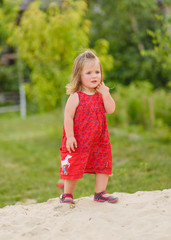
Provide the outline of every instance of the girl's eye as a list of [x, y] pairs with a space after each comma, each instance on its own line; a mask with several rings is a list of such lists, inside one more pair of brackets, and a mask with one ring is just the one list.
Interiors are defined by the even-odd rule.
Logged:
[[88, 75], [92, 73], [88, 72], [87, 72]]
[[99, 71], [96, 71], [96, 74], [99, 74]]

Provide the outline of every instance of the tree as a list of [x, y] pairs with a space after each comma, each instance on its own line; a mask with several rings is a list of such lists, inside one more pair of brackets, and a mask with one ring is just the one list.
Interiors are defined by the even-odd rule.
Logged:
[[[73, 1], [75, 0], [62, 1], [64, 2], [61, 6], [56, 3], [51, 3], [45, 11], [40, 8], [40, 2], [34, 1], [24, 13], [18, 26], [15, 26], [13, 33], [9, 39], [9, 43], [13, 44], [17, 47], [17, 51], [30, 69], [31, 71], [31, 78], [32, 84], [27, 84], [27, 95], [32, 102], [37, 103], [39, 110], [47, 110], [52, 109], [61, 104], [61, 97], [65, 90], [65, 86], [71, 77], [73, 61], [78, 54], [89, 47], [89, 40], [90, 20], [85, 19], [85, 15], [87, 7], [85, 1], [81, 0]], [[107, 56], [110, 65], [105, 67], [109, 69], [112, 66], [113, 58], [107, 55], [108, 44], [106, 40], [102, 40], [97, 43], [102, 47], [99, 49], [99, 54], [103, 59], [103, 63]]]
[[[156, 21], [155, 14], [161, 14], [161, 11], [157, 4], [156, 0], [146, 0], [142, 1], [132, 0], [93, 0], [89, 2], [89, 9], [88, 16], [92, 22], [90, 38], [90, 45], [94, 43], [98, 38], [103, 38], [109, 41], [110, 47], [109, 52], [114, 57], [115, 61], [114, 69], [108, 73], [107, 77], [109, 81], [116, 81], [120, 83], [127, 84], [135, 80], [148, 80], [152, 82], [155, 87], [165, 85], [167, 81], [167, 77], [163, 74], [161, 66], [157, 64], [156, 60], [152, 58], [143, 58], [140, 52], [145, 49], [149, 49], [153, 48], [153, 43], [151, 37], [147, 33], [147, 29], [154, 31], [162, 26]], [[170, 1], [165, 1], [165, 3], [169, 2]]]
[[153, 40], [154, 48], [149, 50], [145, 50], [141, 51], [142, 56], [146, 57], [150, 57], [156, 60], [159, 66], [160, 65], [161, 66], [163, 74], [164, 75], [168, 76], [167, 81], [167, 86], [170, 87], [171, 87], [170, 75], [171, 73], [171, 37], [170, 28], [171, 18], [165, 18], [165, 20], [163, 16], [157, 16], [158, 21], [160, 22], [162, 26], [161, 29], [158, 29], [155, 31], [148, 30], [149, 37], [150, 36], [151, 36]]
[[52, 109], [60, 104], [62, 91], [64, 93], [64, 87], [69, 78], [71, 72], [72, 62], [75, 55], [83, 46], [88, 47], [88, 39], [87, 34], [89, 30], [89, 21], [83, 19], [86, 6], [83, 1], [79, 1], [75, 2], [71, 1], [66, 1], [61, 8], [55, 3], [50, 4], [46, 11], [40, 10], [40, 2], [37, 1], [32, 3], [22, 16], [20, 24], [14, 28], [14, 31], [10, 38], [9, 43], [11, 44], [15, 44], [19, 53], [31, 71], [31, 78], [32, 84], [27, 84], [27, 93], [30, 101], [37, 103], [37, 107], [41, 110]]
[[[13, 27], [15, 25], [18, 12], [19, 8], [19, 3], [20, 2], [16, 1], [5, 0], [0, 2], [0, 57], [1, 57], [9, 51], [10, 47], [7, 43], [7, 40], [11, 33], [12, 33]], [[0, 65], [0, 92], [11, 91], [18, 91], [17, 67], [15, 64], [14, 65], [6, 66]]]

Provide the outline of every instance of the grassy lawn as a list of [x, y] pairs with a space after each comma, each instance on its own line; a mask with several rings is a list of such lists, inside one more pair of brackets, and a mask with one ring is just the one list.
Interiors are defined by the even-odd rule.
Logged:
[[[63, 117], [61, 111], [28, 116], [26, 120], [21, 120], [18, 114], [15, 113], [0, 115], [0, 207], [10, 204], [14, 204], [18, 201], [24, 201], [27, 199], [36, 199], [37, 202], [42, 202], [60, 195], [62, 191], [56, 187], [59, 177], [60, 158], [59, 149], [61, 141]], [[137, 127], [122, 128], [122, 127], [117, 128], [110, 126], [109, 128], [113, 153], [113, 175], [109, 177], [108, 192], [112, 192], [116, 191], [123, 192], [130, 192], [171, 188], [171, 139], [168, 128], [156, 129], [149, 131], [144, 131]], [[76, 198], [83, 196], [92, 195], [94, 192], [94, 175], [85, 174], [84, 178], [80, 180], [76, 188], [74, 196]]]

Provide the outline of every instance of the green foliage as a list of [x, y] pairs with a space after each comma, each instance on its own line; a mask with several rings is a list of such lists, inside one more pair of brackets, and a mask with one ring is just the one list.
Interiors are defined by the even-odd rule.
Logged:
[[[38, 110], [47, 110], [54, 109], [57, 105], [61, 105], [61, 98], [65, 91], [65, 87], [71, 77], [73, 61], [76, 56], [89, 47], [89, 38], [88, 38], [90, 26], [90, 21], [85, 18], [87, 6], [84, 0], [79, 0], [75, 1], [72, 0], [68, 1], [63, 1], [62, 7], [54, 2], [50, 4], [46, 11], [43, 11], [40, 7], [40, 2], [34, 1], [24, 13], [21, 20], [20, 25], [16, 26], [13, 33], [9, 39], [9, 43], [15, 45], [19, 54], [31, 71], [30, 77], [31, 77], [32, 84], [26, 84], [26, 90], [29, 101], [33, 103], [35, 109], [35, 104]], [[107, 40], [101, 39], [94, 45], [100, 57], [102, 62], [104, 62], [104, 70], [110, 70], [113, 66], [113, 58], [108, 53], [109, 46]], [[107, 60], [109, 64], [105, 64]]]
[[158, 127], [161, 127], [166, 124], [170, 126], [171, 126], [171, 104], [170, 106], [171, 100], [171, 93], [168, 91], [164, 91], [164, 89], [158, 89], [153, 93], [154, 103], [154, 114], [155, 112], [156, 125], [158, 125]]
[[170, 105], [171, 99], [171, 93], [163, 89], [153, 90], [153, 86], [148, 82], [142, 82], [138, 81], [134, 83], [132, 83], [128, 86], [116, 85], [116, 91], [113, 96], [116, 102], [116, 107], [115, 116], [111, 115], [108, 116], [108, 119], [111, 125], [115, 126], [116, 125], [123, 125], [127, 126], [136, 124], [142, 126], [143, 129], [148, 129], [152, 127], [161, 127], [165, 125], [171, 125], [171, 109]]
[[93, 45], [98, 38], [104, 38], [109, 41], [110, 47], [109, 51], [115, 60], [114, 69], [110, 70], [107, 76], [107, 80], [112, 82], [114, 81], [119, 83], [128, 84], [136, 79], [143, 80], [148, 79], [155, 87], [166, 86], [168, 75], [164, 74], [161, 65], [152, 58], [145, 58], [141, 55], [141, 51], [145, 49], [153, 49], [153, 44], [152, 40], [147, 33], [147, 29], [154, 31], [157, 29], [161, 29], [161, 24], [156, 20], [155, 15], [161, 13], [161, 11], [157, 4], [156, 0], [146, 0], [142, 1], [132, 0], [104, 0], [102, 1], [94, 0], [89, 2], [89, 7], [88, 16], [92, 22], [90, 37], [90, 44]]
[[47, 110], [55, 108], [58, 103], [59, 106], [61, 99], [61, 95], [65, 90], [65, 86], [70, 76], [72, 67], [72, 63], [75, 56], [83, 47], [88, 48], [88, 35], [90, 22], [84, 19], [84, 16], [86, 8], [85, 2], [81, 0], [79, 1], [65, 1], [61, 8], [55, 3], [51, 3], [46, 12], [40, 9], [40, 3], [36, 1], [31, 4], [22, 17], [20, 25], [15, 27], [13, 35], [10, 38], [9, 43], [15, 45], [22, 58], [31, 70], [31, 75], [32, 85], [28, 84], [26, 88], [30, 102], [31, 101], [37, 102], [37, 107], [41, 110]]
[[103, 74], [105, 78], [106, 74], [105, 73], [113, 69], [114, 64], [114, 60], [112, 56], [113, 55], [108, 55], [109, 49], [109, 42], [107, 40], [103, 39], [100, 39], [95, 42], [94, 50], [98, 53], [98, 56], [101, 62], [102, 66], [104, 70], [104, 74]]
[[169, 87], [171, 87], [170, 75], [171, 73], [171, 42], [170, 23], [171, 19], [167, 18], [164, 20], [165, 19], [161, 16], [156, 16], [156, 17], [159, 22], [163, 26], [155, 31], [148, 30], [147, 32], [149, 36], [151, 36], [154, 46], [154, 48], [150, 50], [145, 50], [141, 51], [142, 56], [154, 58], [162, 68], [163, 74], [164, 75], [168, 76], [167, 85]]
[[[22, 17], [19, 25], [16, 25], [17, 16], [20, 2], [16, 1], [4, 0], [0, 7], [0, 52], [4, 45], [16, 46], [18, 55], [30, 71], [31, 84], [29, 83], [25, 84], [28, 101], [34, 106], [34, 110], [49, 110], [61, 105], [61, 100], [65, 90], [65, 86], [71, 77], [73, 60], [79, 53], [90, 47], [96, 51], [102, 63], [106, 82], [110, 87], [114, 87], [116, 83], [128, 85], [128, 83], [136, 81], [138, 78], [141, 82], [147, 79], [155, 87], [166, 86], [170, 86], [168, 82], [170, 77], [171, 70], [170, 43], [170, 37], [168, 29], [168, 25], [163, 24], [165, 20], [160, 16], [160, 21], [155, 20], [158, 14], [163, 14], [156, 3], [156, 0], [149, 1], [149, 0], [140, 1], [134, 0], [120, 0], [88, 1], [89, 12], [87, 9], [87, 5], [84, 0], [50, 1], [34, 1], [24, 13]], [[143, 103], [136, 104], [133, 98], [127, 110], [129, 113], [128, 116], [122, 107], [118, 122], [123, 118], [123, 122], [132, 123], [140, 123], [146, 126], [150, 126], [148, 118], [153, 118], [149, 109], [146, 111]], [[145, 111], [147, 116], [142, 120], [140, 114], [136, 115], [139, 109], [143, 112]], [[145, 98], [141, 102], [150, 102], [154, 101]], [[1, 76], [4, 76], [5, 68], [1, 69]], [[18, 72], [14, 73], [14, 79], [16, 79]], [[12, 75], [6, 73], [7, 78]], [[168, 121], [166, 115], [164, 123]], [[0, 81], [4, 85], [3, 78]], [[164, 2], [169, 4], [169, 0]]]
[[17, 16], [19, 9], [19, 2], [21, 1], [15, 0], [17, 1], [5, 0], [2, 2], [4, 3], [0, 5], [0, 54], [2, 50], [2, 44], [6, 44], [7, 39], [12, 32], [13, 30], [14, 25], [16, 24]]
[[16, 66], [14, 65], [15, 66], [3, 67], [0, 66], [0, 92], [19, 91], [18, 90], [18, 79], [16, 74], [17, 70]]
[[[21, 1], [16, 1], [4, 0], [2, 4], [0, 6], [0, 55], [7, 52], [8, 51], [7, 40], [8, 38], [11, 34], [13, 30], [16, 23], [18, 11], [19, 9], [19, 2]], [[0, 92], [13, 91], [18, 91], [18, 78], [17, 67], [16, 65], [10, 66], [1, 66], [0, 64]]]

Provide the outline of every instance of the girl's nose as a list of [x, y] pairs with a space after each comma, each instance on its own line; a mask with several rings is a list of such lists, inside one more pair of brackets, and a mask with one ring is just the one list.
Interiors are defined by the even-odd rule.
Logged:
[[94, 72], [92, 75], [92, 78], [96, 78], [96, 74]]

